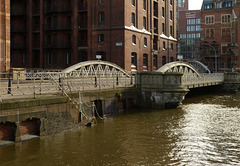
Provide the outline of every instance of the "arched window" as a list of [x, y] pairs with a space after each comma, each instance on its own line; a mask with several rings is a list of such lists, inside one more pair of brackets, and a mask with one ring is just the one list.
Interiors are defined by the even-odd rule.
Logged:
[[131, 54], [131, 64], [132, 66], [136, 66], [137, 64], [137, 53], [133, 52]]
[[147, 39], [148, 38], [144, 37], [144, 45], [146, 48], [147, 44]]
[[157, 69], [157, 55], [155, 53], [153, 56], [153, 67], [156, 67]]
[[146, 0], [143, 0], [143, 9], [146, 10]]
[[132, 25], [135, 26], [135, 13], [132, 13], [132, 19], [131, 17], [132, 23]]
[[162, 59], [162, 66], [166, 64], [166, 56], [163, 56]]
[[99, 12], [98, 16], [99, 22], [100, 23], [104, 23], [105, 21], [105, 16], [104, 12]]
[[134, 35], [132, 35], [132, 42], [135, 46], [136, 44], [136, 36]]
[[148, 66], [148, 55], [147, 54], [143, 54], [143, 66], [146, 67]]

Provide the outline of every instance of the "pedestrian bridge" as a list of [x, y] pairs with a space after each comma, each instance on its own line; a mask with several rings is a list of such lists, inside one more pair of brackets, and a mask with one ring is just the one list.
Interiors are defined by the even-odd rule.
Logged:
[[67, 94], [75, 91], [96, 90], [121, 88], [134, 87], [143, 87], [145, 86], [149, 88], [154, 87], [154, 86], [165, 90], [170, 84], [173, 88], [180, 86], [186, 89], [217, 85], [221, 84], [227, 80], [225, 79], [237, 81], [239, 82], [240, 78], [240, 74], [236, 74], [234, 75], [230, 74], [226, 77], [223, 73], [210, 73], [207, 67], [199, 62], [195, 61], [189, 63], [183, 62], [172, 62], [165, 65], [160, 68], [155, 72], [143, 72], [133, 73], [124, 71], [122, 68], [112, 63], [104, 61], [86, 61], [74, 65], [62, 71], [37, 71], [15, 70], [11, 73], [1, 73], [0, 80], [1, 89], [0, 90], [0, 101], [6, 98], [23, 97], [27, 95], [32, 95], [35, 99], [36, 95], [60, 92]]
[[207, 86], [218, 85], [223, 83], [224, 81], [224, 74], [222, 73], [210, 73], [209, 69], [204, 65], [201, 63], [197, 61], [193, 61], [189, 63], [187, 62], [172, 62], [165, 65], [158, 69], [157, 72], [166, 73], [183, 73], [182, 80], [181, 80], [182, 85], [189, 89], [194, 88]]

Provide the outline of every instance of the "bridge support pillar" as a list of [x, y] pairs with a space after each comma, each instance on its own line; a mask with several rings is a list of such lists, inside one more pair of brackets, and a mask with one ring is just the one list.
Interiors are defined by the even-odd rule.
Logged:
[[230, 73], [224, 73], [224, 79], [223, 90], [227, 92], [234, 92], [238, 91], [239, 87], [240, 89], [239, 75], [238, 73], [232, 72]]
[[138, 87], [142, 88], [141, 89], [141, 97], [142, 99], [140, 105], [141, 106], [148, 108], [175, 108], [181, 103], [188, 91], [188, 89], [185, 89], [182, 85], [182, 78], [183, 74], [181, 73], [172, 73], [150, 72], [139, 72], [137, 78], [138, 82], [137, 80]]

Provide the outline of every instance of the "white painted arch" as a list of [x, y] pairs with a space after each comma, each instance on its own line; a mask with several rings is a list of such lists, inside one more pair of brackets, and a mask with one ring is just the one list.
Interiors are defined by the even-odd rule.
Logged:
[[62, 74], [75, 75], [83, 77], [94, 76], [111, 76], [116, 75], [121, 76], [130, 77], [130, 76], [127, 72], [117, 65], [113, 63], [106, 61], [94, 60], [90, 60], [92, 61], [87, 61], [78, 63], [65, 69], [60, 73]]
[[178, 62], [174, 62], [168, 63], [163, 66], [156, 71], [159, 72], [165, 73], [170, 72], [177, 72], [184, 73], [185, 77], [187, 75], [196, 75], [197, 77], [200, 76], [200, 73], [191, 65], [185, 62], [181, 62], [177, 61]]

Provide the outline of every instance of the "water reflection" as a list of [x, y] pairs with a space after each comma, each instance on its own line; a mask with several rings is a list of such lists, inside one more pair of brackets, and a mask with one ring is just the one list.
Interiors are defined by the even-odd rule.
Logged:
[[51, 136], [43, 137], [9, 146], [0, 147], [0, 165], [84, 165], [157, 165], [187, 165], [191, 166], [200, 165], [238, 165], [240, 162], [240, 126], [239, 122], [240, 118], [240, 98], [239, 93], [234, 95], [210, 95], [197, 97], [186, 100], [178, 109], [166, 110], [132, 110], [129, 112], [109, 117], [104, 121], [99, 121], [98, 126], [70, 131]]

